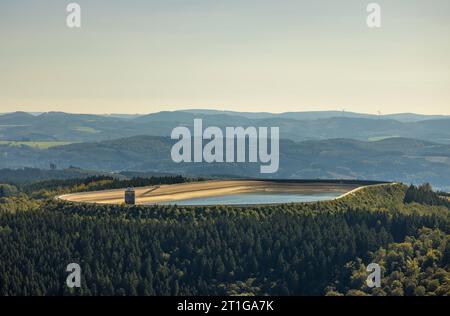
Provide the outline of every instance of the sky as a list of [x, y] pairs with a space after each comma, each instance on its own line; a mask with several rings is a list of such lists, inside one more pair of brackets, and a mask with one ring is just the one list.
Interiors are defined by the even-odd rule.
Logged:
[[15, 0], [0, 2], [0, 112], [23, 111], [35, 112], [58, 111], [77, 113], [148, 113], [167, 110], [202, 108], [258, 112], [343, 110], [356, 112], [385, 114], [407, 112], [427, 114], [450, 114], [450, 0], [393, 0], [376, 1], [381, 7], [381, 29], [368, 29], [366, 6], [373, 1], [355, 0], [316, 0], [312, 1], [292, 0], [82, 0], [74, 1], [81, 5], [81, 29], [68, 28], [66, 24], [66, 6], [72, 1], [56, 0]]

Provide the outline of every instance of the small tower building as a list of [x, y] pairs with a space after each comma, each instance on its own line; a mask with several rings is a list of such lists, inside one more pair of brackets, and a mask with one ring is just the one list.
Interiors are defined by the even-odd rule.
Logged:
[[125, 194], [125, 204], [130, 205], [134, 205], [135, 203], [135, 190], [131, 187], [130, 187], [126, 189]]

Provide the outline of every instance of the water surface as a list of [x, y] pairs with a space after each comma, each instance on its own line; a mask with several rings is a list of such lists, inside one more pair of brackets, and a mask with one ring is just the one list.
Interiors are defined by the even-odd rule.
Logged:
[[219, 196], [214, 196], [201, 198], [197, 198], [174, 201], [157, 203], [159, 204], [168, 205], [184, 205], [188, 206], [197, 205], [242, 205], [265, 204], [275, 204], [299, 202], [310, 202], [327, 200], [331, 200], [343, 194], [339, 192], [325, 192], [327, 193], [309, 194], [276, 193], [243, 193]]

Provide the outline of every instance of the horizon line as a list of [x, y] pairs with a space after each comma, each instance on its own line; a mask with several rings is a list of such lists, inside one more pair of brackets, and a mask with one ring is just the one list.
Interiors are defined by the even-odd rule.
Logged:
[[195, 108], [191, 109], [187, 108], [185, 109], [173, 109], [151, 112], [137, 112], [133, 113], [121, 112], [112, 112], [108, 113], [102, 112], [82, 112], [60, 111], [56, 110], [42, 111], [25, 111], [21, 110], [15, 111], [0, 112], [0, 116], [15, 113], [26, 113], [32, 115], [39, 115], [47, 113], [60, 113], [76, 115], [97, 115], [101, 116], [122, 115], [133, 115], [142, 116], [166, 112], [176, 112], [199, 111], [206, 111], [225, 112], [240, 113], [263, 114], [279, 115], [289, 113], [317, 113], [336, 112], [344, 114], [355, 114], [375, 116], [381, 116], [403, 115], [408, 114], [412, 115], [429, 116], [450, 116], [450, 114], [429, 114], [414, 112], [403, 112], [381, 113], [360, 112], [341, 110], [334, 109], [326, 110], [317, 110], [295, 111], [274, 112], [262, 111], [241, 111], [226, 109], [221, 110], [213, 108]]

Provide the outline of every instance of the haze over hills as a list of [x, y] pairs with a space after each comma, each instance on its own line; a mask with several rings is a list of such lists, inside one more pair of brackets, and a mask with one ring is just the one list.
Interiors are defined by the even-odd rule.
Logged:
[[0, 140], [19, 141], [60, 141], [79, 142], [107, 140], [140, 135], [169, 136], [173, 128], [177, 126], [186, 126], [192, 128], [194, 118], [202, 118], [205, 126], [217, 126], [223, 128], [227, 126], [280, 126], [280, 137], [294, 141], [313, 140], [320, 140], [332, 138], [348, 138], [368, 141], [394, 137], [402, 137], [419, 139], [442, 143], [450, 144], [450, 117], [444, 116], [429, 116], [413, 114], [400, 114], [379, 116], [346, 112], [302, 112], [275, 114], [267, 113], [255, 113], [206, 110], [189, 110], [185, 111], [165, 112], [137, 116], [73, 114], [58, 112], [51, 112], [34, 115], [23, 112], [18, 112], [0, 115]]
[[172, 128], [179, 126], [193, 127], [193, 121], [197, 118], [203, 119], [203, 127], [216, 126], [223, 128], [230, 126], [280, 126], [280, 169], [273, 177], [284, 178], [343, 178], [381, 180], [391, 180], [416, 183], [430, 182], [439, 187], [450, 189], [450, 118], [445, 116], [428, 116], [413, 114], [402, 114], [379, 116], [347, 112], [300, 112], [276, 114], [205, 110], [169, 111], [143, 115], [110, 115], [70, 114], [61, 112], [35, 113], [16, 112], [0, 115], [0, 168], [16, 168], [29, 167], [48, 168], [50, 163], [55, 163], [60, 169], [71, 166], [102, 171], [147, 171], [202, 176], [221, 175], [259, 177], [259, 164], [174, 164], [170, 157], [170, 150], [175, 141], [169, 138]]
[[450, 145], [440, 144], [412, 139], [398, 138], [387, 139], [380, 141], [368, 142], [346, 139], [294, 142], [290, 140], [282, 140], [280, 144], [280, 169], [275, 175], [259, 173], [259, 163], [185, 163], [177, 164], [171, 161], [170, 150], [175, 141], [167, 137], [147, 136], [137, 136], [128, 138], [106, 141], [74, 144], [43, 149], [38, 149], [25, 146], [0, 146], [1, 157], [0, 168], [12, 168], [29, 167], [48, 168], [49, 163], [56, 163], [59, 169], [74, 166], [86, 169], [118, 172], [123, 171], [146, 171], [176, 173], [194, 176], [221, 176], [295, 178], [339, 178], [402, 181], [406, 183], [415, 183], [430, 182], [437, 187], [450, 190]]
[[411, 113], [404, 113], [380, 115], [358, 113], [343, 111], [314, 111], [292, 112], [287, 112], [276, 114], [277, 113], [259, 112], [243, 112], [214, 110], [192, 109], [190, 110], [181, 110], [185, 112], [203, 114], [225, 114], [242, 116], [253, 119], [257, 118], [288, 118], [302, 120], [308, 120], [323, 119], [335, 117], [360, 118], [385, 119], [390, 119], [397, 120], [401, 122], [412, 122], [425, 120], [450, 118], [449, 116], [443, 115], [427, 115]]
[[[411, 122], [436, 119], [443, 119], [450, 118], [448, 115], [431, 115], [411, 113], [383, 114], [376, 115], [363, 113], [349, 112], [344, 110], [340, 111], [309, 111], [287, 112], [280, 113], [260, 112], [243, 112], [224, 110], [202, 109], [185, 109], [187, 110], [165, 111], [147, 114], [126, 114], [122, 113], [100, 114], [93, 114], [97, 116], [104, 116], [114, 118], [132, 119], [144, 116], [155, 115], [162, 113], [184, 112], [188, 113], [208, 115], [216, 115], [225, 114], [235, 116], [241, 116], [252, 119], [271, 118], [281, 117], [282, 118], [292, 118], [300, 120], [311, 120], [337, 117], [385, 119], [391, 119], [403, 122]], [[20, 112], [4, 113], [0, 113], [0, 116], [10, 114], [19, 114], [17, 115], [28, 114], [34, 116], [38, 116], [47, 113], [56, 113], [54, 112]], [[64, 113], [66, 114], [71, 115], [71, 113]], [[58, 113], [63, 113], [65, 112], [55, 112]]]

